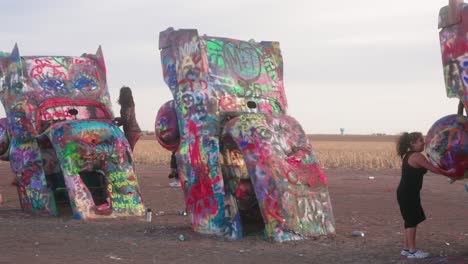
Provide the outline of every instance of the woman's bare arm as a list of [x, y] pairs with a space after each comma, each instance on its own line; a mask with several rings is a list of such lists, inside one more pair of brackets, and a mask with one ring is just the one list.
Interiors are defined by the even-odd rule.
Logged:
[[450, 177], [454, 176], [455, 172], [456, 172], [455, 169], [448, 170], [444, 170], [434, 166], [422, 153], [417, 152], [410, 156], [408, 163], [412, 166], [418, 168], [425, 168], [430, 171], [437, 174], [441, 174]]

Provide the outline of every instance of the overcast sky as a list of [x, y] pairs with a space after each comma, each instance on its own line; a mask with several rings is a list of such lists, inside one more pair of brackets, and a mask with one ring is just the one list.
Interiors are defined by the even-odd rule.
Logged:
[[341, 127], [349, 134], [385, 133], [394, 134], [406, 131], [421, 131], [425, 133], [434, 122], [442, 116], [456, 112], [458, 100], [446, 98], [444, 84], [437, 25], [439, 9], [449, 2], [440, 0], [422, 1], [395, 0], [389, 1], [364, 0], [343, 1], [293, 0], [206, 0], [170, 0], [165, 1], [151, 0], [0, 0], [2, 24], [0, 31], [0, 50], [10, 52], [16, 42], [22, 56], [35, 55], [57, 55], [76, 56], [97, 51], [98, 45], [102, 46], [107, 69], [108, 84], [113, 103], [114, 113], [118, 114], [120, 108], [116, 102], [121, 85], [129, 85], [134, 93], [138, 120], [143, 130], [154, 130], [154, 120], [159, 107], [173, 97], [163, 80], [158, 49], [158, 33], [169, 27], [198, 29], [199, 34], [240, 39], [271, 40], [280, 42], [284, 63], [284, 85], [289, 105], [288, 114], [298, 119], [307, 133], [327, 133], [338, 134]]

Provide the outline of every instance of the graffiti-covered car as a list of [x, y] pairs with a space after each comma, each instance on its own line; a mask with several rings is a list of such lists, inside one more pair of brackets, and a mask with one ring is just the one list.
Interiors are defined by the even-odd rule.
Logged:
[[287, 115], [287, 102], [283, 86], [283, 62], [278, 42], [266, 42], [244, 41], [226, 38], [201, 36], [193, 29], [175, 30], [170, 28], [160, 33], [159, 42], [164, 79], [171, 91], [174, 99], [161, 106], [156, 118], [155, 129], [157, 140], [167, 149], [176, 152], [178, 168], [187, 208], [191, 216], [192, 227], [197, 232], [224, 236], [231, 239], [238, 239], [250, 233], [262, 232], [267, 239], [278, 241], [296, 240], [332, 234], [335, 230], [332, 209], [327, 187], [327, 179], [302, 127], [295, 119]]
[[111, 102], [107, 87], [104, 59], [100, 46], [96, 54], [84, 54], [80, 57], [58, 56], [21, 56], [16, 45], [11, 53], [0, 53], [0, 97], [7, 117], [0, 122], [0, 144], [1, 158], [10, 162], [10, 166], [14, 174], [21, 206], [27, 212], [42, 215], [57, 215], [71, 212], [76, 219], [84, 219], [130, 215], [143, 215], [144, 209], [133, 164], [133, 156], [128, 143], [122, 132], [114, 123]]
[[436, 121], [428, 131], [426, 139], [426, 152], [433, 163], [443, 169], [456, 169], [455, 179], [468, 178], [468, 119], [463, 113], [463, 107], [468, 112], [468, 5], [460, 1], [450, 1], [449, 5], [442, 8], [439, 13], [439, 34], [444, 77], [447, 96], [451, 98], [456, 98], [460, 100], [458, 114], [445, 116]]

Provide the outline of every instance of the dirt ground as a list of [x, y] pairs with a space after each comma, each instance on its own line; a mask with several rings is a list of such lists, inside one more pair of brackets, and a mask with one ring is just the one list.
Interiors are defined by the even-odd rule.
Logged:
[[[69, 216], [51, 217], [33, 217], [23, 213], [19, 207], [16, 190], [10, 183], [12, 178], [8, 163], [1, 162], [0, 167], [0, 192], [5, 200], [0, 207], [0, 263], [195, 263], [403, 263], [468, 263], [468, 194], [464, 187], [465, 182], [459, 182], [449, 185], [444, 177], [430, 174], [425, 177], [422, 198], [427, 217], [418, 230], [419, 247], [431, 253], [432, 257], [424, 260], [408, 260], [398, 255], [402, 242], [402, 222], [397, 205], [395, 192], [399, 179], [399, 171], [376, 171], [326, 170], [329, 181], [329, 190], [333, 206], [337, 232], [335, 237], [296, 242], [276, 243], [264, 241], [258, 236], [249, 236], [240, 241], [227, 241], [216, 237], [198, 234], [191, 230], [189, 217], [177, 214], [184, 207], [181, 189], [168, 187], [168, 167], [140, 165], [137, 170], [145, 204], [158, 214], [151, 223], [146, 223], [143, 218], [112, 219], [87, 222], [75, 220]], [[366, 236], [357, 238], [351, 236], [353, 230], [363, 231]], [[183, 242], [178, 239], [181, 234], [186, 238]]]

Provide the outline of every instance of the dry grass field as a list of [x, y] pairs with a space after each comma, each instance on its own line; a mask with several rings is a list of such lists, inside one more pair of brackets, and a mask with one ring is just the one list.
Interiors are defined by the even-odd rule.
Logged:
[[[395, 152], [395, 146], [396, 136], [358, 135], [309, 135], [310, 142], [317, 153], [323, 168], [367, 169], [373, 170], [386, 169], [395, 169], [400, 167], [400, 159]], [[137, 164], [141, 164], [168, 165], [170, 160], [170, 152], [160, 146], [153, 136], [144, 136], [137, 144], [135, 148], [135, 157]]]

